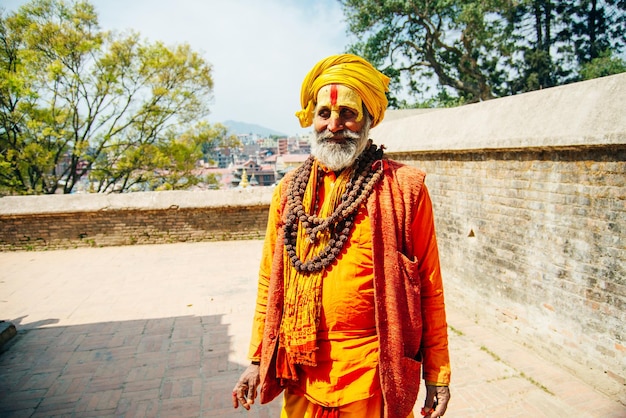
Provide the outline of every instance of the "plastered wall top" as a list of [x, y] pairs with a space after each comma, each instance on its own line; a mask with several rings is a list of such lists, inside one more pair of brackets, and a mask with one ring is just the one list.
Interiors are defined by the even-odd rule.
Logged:
[[429, 112], [418, 109], [414, 111], [391, 111], [382, 123], [372, 130], [370, 135], [376, 143], [385, 145], [388, 153], [423, 151], [453, 151], [487, 149], [515, 149], [531, 147], [593, 146], [615, 144], [626, 144], [626, 73], [488, 101], [454, 108], [433, 110]]
[[138, 192], [118, 194], [83, 194], [61, 195], [13, 196], [0, 198], [0, 215], [12, 215], [81, 212], [87, 212], [111, 210], [151, 210], [216, 207], [269, 205], [273, 191], [273, 187], [257, 187], [253, 188], [204, 191], [174, 191], [152, 192]]

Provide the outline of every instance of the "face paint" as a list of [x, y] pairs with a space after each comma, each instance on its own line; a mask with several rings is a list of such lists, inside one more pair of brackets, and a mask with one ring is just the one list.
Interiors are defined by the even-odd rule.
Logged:
[[328, 108], [333, 116], [338, 117], [342, 107], [346, 107], [352, 109], [357, 115], [356, 121], [358, 122], [362, 120], [363, 116], [363, 105], [360, 96], [353, 90], [341, 84], [331, 84], [323, 87], [319, 90], [317, 98], [317, 108], [324, 107]]

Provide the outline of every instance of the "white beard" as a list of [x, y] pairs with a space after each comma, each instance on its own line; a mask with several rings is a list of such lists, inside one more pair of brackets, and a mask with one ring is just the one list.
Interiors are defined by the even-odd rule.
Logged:
[[[339, 132], [332, 133], [327, 129], [323, 131], [315, 133], [315, 137], [311, 145], [311, 152], [314, 157], [327, 168], [333, 171], [338, 171], [353, 165], [356, 160], [365, 149], [369, 141], [369, 128], [370, 124], [369, 120], [363, 127], [360, 132], [353, 132], [347, 129]], [[344, 137], [343, 142], [334, 142], [329, 139], [330, 138]]]

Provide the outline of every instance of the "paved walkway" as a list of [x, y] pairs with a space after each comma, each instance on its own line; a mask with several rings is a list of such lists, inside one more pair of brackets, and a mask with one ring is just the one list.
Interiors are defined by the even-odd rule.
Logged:
[[[255, 297], [257, 268], [261, 249], [261, 241], [228, 242], [78, 249], [61, 251], [0, 253], [0, 318], [15, 323], [19, 333], [0, 352], [0, 417], [278, 417], [280, 400], [264, 406], [255, 405], [250, 412], [231, 409], [230, 391], [247, 361], [246, 352]], [[453, 367], [452, 399], [446, 417], [626, 417], [626, 408], [602, 395], [573, 376], [474, 322], [461, 312], [449, 307], [450, 345]]]

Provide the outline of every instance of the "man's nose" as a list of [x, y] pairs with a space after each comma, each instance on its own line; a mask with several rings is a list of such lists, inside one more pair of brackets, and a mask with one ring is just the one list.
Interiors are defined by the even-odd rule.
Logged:
[[329, 119], [328, 126], [328, 130], [334, 133], [343, 129], [343, 122], [339, 114], [335, 112], [332, 112]]

